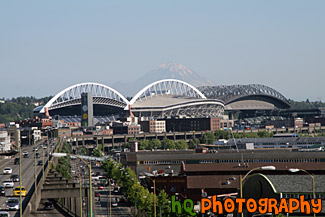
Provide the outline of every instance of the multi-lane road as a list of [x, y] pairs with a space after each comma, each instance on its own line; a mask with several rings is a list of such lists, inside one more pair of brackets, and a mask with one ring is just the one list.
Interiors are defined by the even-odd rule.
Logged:
[[[34, 182], [35, 167], [34, 165], [35, 164], [33, 148], [35, 146], [26, 146], [22, 148], [22, 152], [26, 151], [29, 153], [29, 157], [27, 158], [22, 157], [21, 162], [22, 184], [28, 192], [32, 186]], [[19, 174], [19, 164], [14, 164], [14, 158], [19, 157], [19, 152], [12, 158], [4, 159], [0, 159], [0, 171], [1, 181], [0, 185], [3, 185], [3, 181], [10, 178], [11, 175], [3, 175], [3, 169], [9, 166], [12, 170], [12, 174]], [[0, 210], [7, 210], [6, 203], [7, 199], [13, 197], [13, 188], [6, 188], [6, 196], [0, 196]], [[43, 151], [44, 153], [44, 163], [49, 156], [45, 156], [45, 152], [51, 152], [52, 148], [50, 144], [46, 149], [40, 147], [41, 142], [37, 142], [38, 152], [41, 157], [36, 159], [36, 164], [39, 160], [43, 160]], [[37, 165], [36, 166], [37, 175], [43, 168], [43, 166]], [[10, 216], [15, 216], [17, 211], [10, 211]], [[14, 187], [19, 186], [19, 182], [14, 182]]]
[[[125, 196], [120, 192], [114, 192], [113, 186], [106, 186], [101, 189], [98, 188], [98, 184], [101, 182], [93, 179], [93, 190], [95, 194], [94, 203], [95, 203], [94, 212], [96, 217], [100, 217], [109, 216], [110, 212], [112, 216], [127, 217], [131, 216], [130, 213], [130, 203], [122, 202], [121, 198]], [[88, 169], [81, 161], [77, 160], [71, 161], [73, 170], [77, 173], [81, 173], [85, 181], [88, 182], [89, 172], [88, 174]], [[92, 171], [94, 174], [99, 173], [103, 175], [105, 172], [102, 166], [96, 166], [93, 162]], [[115, 200], [119, 201], [117, 206], [111, 206], [111, 210], [109, 204], [109, 198], [110, 194], [113, 202]], [[84, 212], [88, 212], [84, 206]], [[84, 168], [83, 170], [82, 172], [82, 168]]]
[[[35, 178], [35, 153], [33, 150], [34, 146], [26, 146], [22, 148], [22, 152], [28, 152], [30, 157], [26, 158], [22, 157], [21, 171], [22, 173], [22, 184], [28, 192], [30, 190], [34, 182]], [[98, 190], [94, 185], [94, 191], [100, 193], [100, 202], [99, 197], [95, 199], [95, 210], [96, 216], [107, 216], [109, 211], [108, 206], [108, 199], [109, 189], [110, 188], [106, 187], [102, 190]], [[0, 158], [0, 186], [2, 186], [4, 181], [10, 178], [11, 174], [5, 175], [3, 173], [3, 168], [10, 167], [12, 170], [12, 174], [19, 174], [19, 164], [14, 164], [15, 158], [19, 157], [19, 152], [16, 155], [10, 158]], [[42, 159], [45, 163], [49, 155], [45, 157], [45, 152], [52, 153], [52, 148], [51, 144], [45, 149], [40, 146], [42, 142], [38, 142], [36, 146], [38, 147], [38, 152], [40, 157], [36, 159], [36, 173], [39, 174], [44, 167], [41, 165], [37, 165], [38, 161]], [[127, 204], [119, 203], [118, 207], [112, 207], [112, 213], [115, 216], [129, 216], [130, 208]], [[0, 210], [8, 210], [6, 206], [6, 202], [9, 198], [13, 197], [13, 188], [6, 188], [6, 196], [0, 196]], [[34, 213], [30, 216], [54, 216], [65, 216], [63, 213], [57, 210], [53, 210], [47, 211], [42, 210]], [[17, 211], [9, 211], [11, 216], [19, 216], [19, 210]], [[94, 172], [99, 172], [104, 173], [103, 169], [99, 167], [95, 167]], [[119, 198], [123, 196], [112, 192], [112, 197]], [[19, 182], [14, 182], [14, 187], [19, 186]], [[42, 204], [40, 204], [39, 208], [42, 209]], [[75, 165], [80, 167], [80, 164]], [[43, 158], [43, 152], [44, 154], [44, 161]], [[24, 200], [24, 197], [21, 198]]]

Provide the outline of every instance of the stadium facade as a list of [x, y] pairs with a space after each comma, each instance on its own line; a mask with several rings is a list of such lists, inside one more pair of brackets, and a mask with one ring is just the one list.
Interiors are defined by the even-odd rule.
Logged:
[[285, 109], [290, 107], [288, 101], [283, 95], [271, 88], [263, 85], [244, 85], [222, 86], [207, 86], [197, 88], [183, 81], [172, 79], [165, 79], [151, 83], [138, 92], [130, 101], [119, 92], [112, 88], [102, 84], [89, 82], [77, 84], [69, 87], [63, 90], [57, 94], [43, 106], [35, 109], [34, 113], [51, 115], [68, 116], [78, 118], [81, 113], [81, 93], [93, 93], [94, 117], [113, 117], [114, 120], [118, 115], [126, 116], [131, 115], [142, 118], [161, 119], [166, 119], [176, 117], [201, 118], [221, 117], [225, 111], [248, 110], [264, 110]]

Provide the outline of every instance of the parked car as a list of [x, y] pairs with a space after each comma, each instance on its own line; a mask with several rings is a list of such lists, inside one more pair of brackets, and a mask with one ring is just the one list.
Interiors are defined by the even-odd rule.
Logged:
[[45, 210], [53, 210], [54, 209], [54, 205], [53, 202], [49, 201], [47, 202], [45, 202], [44, 207]]
[[10, 210], [19, 210], [20, 204], [18, 198], [9, 198], [6, 203], [7, 204], [7, 208]]
[[[6, 196], [5, 186], [4, 188], [4, 186], [0, 186], [0, 195], [2, 196]], [[0, 215], [0, 217], [1, 217], [1, 216]]]
[[3, 183], [3, 186], [6, 188], [13, 188], [14, 187], [14, 183], [11, 179], [7, 179], [9, 180], [5, 180]]
[[10, 217], [10, 215], [8, 211], [0, 211], [0, 217]]
[[12, 174], [12, 169], [10, 167], [6, 167], [5, 169], [4, 167], [3, 173], [4, 175], [8, 174]]
[[103, 189], [103, 186], [99, 185], [101, 186], [98, 186], [98, 189], [101, 190]]
[[10, 178], [13, 182], [19, 182], [19, 175], [17, 174], [12, 174]]
[[15, 187], [13, 195], [16, 196], [20, 196], [21, 193], [22, 196], [26, 196], [27, 195], [27, 191], [24, 186], [21, 186], [21, 190], [20, 191], [20, 186], [16, 186], [18, 187]]

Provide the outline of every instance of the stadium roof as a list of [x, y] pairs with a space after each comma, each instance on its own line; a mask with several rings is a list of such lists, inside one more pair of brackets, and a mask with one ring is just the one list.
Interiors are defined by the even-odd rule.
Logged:
[[291, 107], [288, 101], [282, 94], [270, 87], [264, 85], [258, 84], [250, 84], [248, 85], [233, 85], [207, 86], [203, 86], [198, 88], [207, 98], [214, 99], [219, 99], [225, 102], [226, 110], [241, 110], [264, 109], [275, 109], [273, 108], [287, 109]]

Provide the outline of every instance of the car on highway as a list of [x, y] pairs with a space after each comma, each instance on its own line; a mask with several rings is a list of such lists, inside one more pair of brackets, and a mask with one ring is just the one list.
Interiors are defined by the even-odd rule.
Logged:
[[10, 179], [14, 182], [19, 182], [19, 175], [17, 174], [12, 174], [10, 177]]
[[14, 159], [14, 163], [15, 165], [20, 163], [20, 158], [18, 157]]
[[40, 155], [37, 151], [36, 156], [36, 158], [40, 158]]
[[114, 199], [113, 197], [112, 202], [112, 207], [117, 207], [118, 205], [118, 203], [115, 197]]
[[97, 181], [101, 179], [106, 179], [102, 176], [98, 175], [92, 175], [92, 180], [97, 180]]
[[13, 195], [16, 196], [20, 196], [21, 193], [22, 196], [26, 196], [27, 195], [27, 191], [24, 186], [21, 186], [21, 190], [20, 191], [20, 186], [16, 186], [18, 187], [15, 187]]
[[0, 211], [0, 217], [10, 217], [10, 213], [7, 211]]
[[6, 196], [6, 191], [4, 186], [0, 186], [0, 195], [2, 196]]
[[118, 193], [120, 189], [120, 187], [118, 186], [114, 186], [114, 188], [113, 192]]
[[38, 166], [42, 166], [43, 165], [43, 161], [42, 160], [38, 160], [37, 164]]
[[18, 198], [9, 198], [6, 203], [7, 204], [7, 208], [10, 210], [19, 210], [20, 204]]
[[23, 157], [25, 158], [29, 158], [29, 153], [26, 151], [23, 152]]
[[38, 151], [38, 147], [34, 147], [33, 150], [34, 151]]
[[14, 186], [14, 182], [10, 179], [8, 179], [3, 182], [3, 186], [6, 188], [13, 188]]
[[3, 173], [4, 175], [8, 174], [12, 174], [12, 169], [9, 167], [7, 167], [3, 169]]

